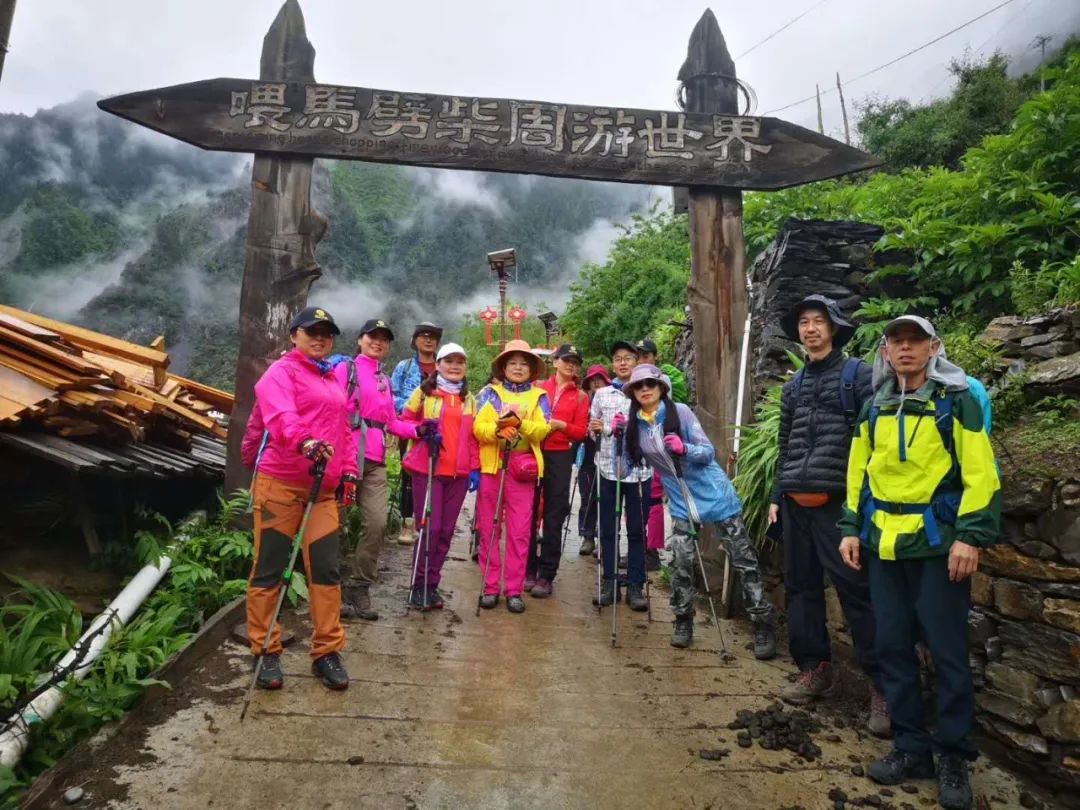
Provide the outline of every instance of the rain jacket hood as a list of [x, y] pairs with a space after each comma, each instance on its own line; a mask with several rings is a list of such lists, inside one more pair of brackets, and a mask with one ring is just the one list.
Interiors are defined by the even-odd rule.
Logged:
[[[742, 513], [742, 505], [730, 480], [715, 460], [715, 450], [693, 412], [686, 404], [675, 403], [680, 423], [680, 434], [687, 451], [681, 460], [682, 475], [696, 510], [696, 516], [689, 508], [676, 475], [676, 467], [663, 442], [663, 425], [667, 406], [662, 402], [651, 421], [643, 412], [638, 411], [639, 429], [639, 446], [642, 454], [650, 467], [660, 474], [672, 518], [697, 523], [716, 523], [730, 519]], [[628, 457], [624, 460], [628, 470], [631, 462]]]

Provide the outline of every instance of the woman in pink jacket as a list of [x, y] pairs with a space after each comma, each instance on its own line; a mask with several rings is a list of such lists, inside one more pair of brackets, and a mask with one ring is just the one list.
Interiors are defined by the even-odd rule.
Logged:
[[[444, 597], [438, 590], [442, 567], [451, 546], [454, 531], [467, 491], [475, 491], [479, 483], [479, 447], [473, 432], [477, 401], [468, 390], [466, 379], [466, 352], [459, 344], [449, 343], [439, 349], [436, 361], [436, 372], [422, 382], [409, 398], [402, 409], [402, 418], [418, 423], [421, 439], [413, 443], [403, 460], [404, 472], [411, 474], [417, 520], [423, 528], [423, 541], [414, 544], [410, 604], [421, 610], [444, 607]], [[425, 496], [430, 498], [429, 514], [424, 514]], [[430, 450], [436, 447], [436, 458], [432, 467]], [[427, 495], [429, 483], [432, 491]]]
[[370, 586], [377, 579], [378, 560], [386, 532], [388, 500], [388, 487], [386, 465], [386, 434], [407, 439], [417, 438], [417, 424], [400, 419], [396, 413], [390, 379], [382, 370], [382, 361], [389, 352], [393, 334], [387, 323], [380, 319], [371, 319], [362, 327], [358, 341], [360, 352], [355, 358], [335, 356], [334, 374], [346, 394], [349, 425], [355, 438], [358, 459], [363, 459], [356, 496], [361, 516], [361, 534], [351, 560], [342, 558], [342, 566], [349, 575], [343, 587], [341, 615], [346, 618], [358, 618], [373, 621], [380, 617], [371, 605]]
[[270, 627], [290, 550], [313, 485], [312, 470], [315, 461], [326, 462], [321, 490], [309, 517], [302, 543], [303, 562], [307, 578], [313, 630], [311, 655], [315, 674], [331, 689], [347, 689], [348, 677], [339, 655], [346, 639], [339, 618], [341, 595], [338, 561], [340, 535], [335, 493], [345, 506], [355, 498], [357, 475], [355, 440], [346, 420], [346, 400], [327, 359], [339, 330], [326, 310], [311, 306], [294, 317], [289, 328], [294, 348], [272, 364], [255, 386], [256, 403], [250, 421], [265, 428], [252, 494], [254, 517], [254, 558], [247, 591], [247, 627], [251, 651], [257, 656], [269, 632], [271, 641], [256, 685], [267, 690], [282, 687], [280, 624]]

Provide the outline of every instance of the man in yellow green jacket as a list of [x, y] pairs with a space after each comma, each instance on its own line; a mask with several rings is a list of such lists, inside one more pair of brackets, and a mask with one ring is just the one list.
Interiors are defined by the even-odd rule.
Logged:
[[[881, 785], [934, 776], [934, 752], [938, 755], [939, 804], [947, 808], [969, 808], [972, 802], [967, 763], [978, 755], [970, 737], [974, 721], [974, 694], [967, 652], [967, 618], [970, 602], [970, 576], [978, 567], [980, 549], [996, 543], [1000, 529], [1001, 498], [999, 477], [978, 401], [969, 391], [964, 372], [942, 357], [941, 343], [932, 324], [919, 316], [902, 316], [886, 325], [886, 341], [874, 372], [880, 384], [858, 418], [849, 457], [846, 504], [839, 524], [843, 537], [839, 551], [846, 564], [857, 570], [867, 565], [876, 627], [876, 646], [895, 739], [893, 752], [870, 765], [868, 775]], [[937, 681], [937, 726], [933, 737], [926, 731], [916, 644], [924, 641], [933, 659]]]

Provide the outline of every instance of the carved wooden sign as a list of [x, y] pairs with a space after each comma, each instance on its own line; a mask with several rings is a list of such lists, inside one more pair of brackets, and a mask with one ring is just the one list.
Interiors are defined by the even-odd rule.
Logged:
[[448, 168], [536, 174], [634, 183], [769, 190], [830, 178], [880, 165], [873, 156], [807, 129], [775, 118], [586, 106], [480, 97], [433, 95], [314, 83], [262, 81], [220, 78], [117, 96], [98, 102], [101, 109], [205, 149], [347, 159]]

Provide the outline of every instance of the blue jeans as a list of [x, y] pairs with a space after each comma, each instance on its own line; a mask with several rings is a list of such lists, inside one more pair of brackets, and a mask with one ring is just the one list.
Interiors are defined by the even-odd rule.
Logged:
[[[648, 513], [644, 506], [649, 496], [650, 481], [641, 482], [618, 482], [621, 495], [623, 517], [625, 521], [628, 545], [627, 581], [632, 584], [643, 584], [646, 580], [644, 556], [645, 548], [644, 517]], [[600, 476], [600, 537], [604, 579], [612, 579], [617, 574], [618, 548], [616, 542], [616, 482]]]

